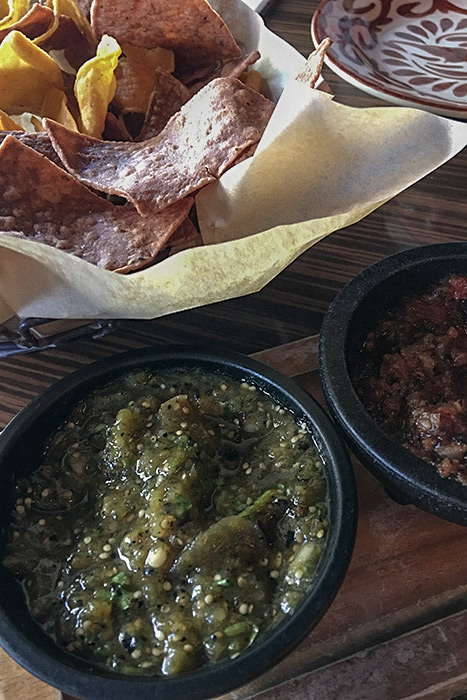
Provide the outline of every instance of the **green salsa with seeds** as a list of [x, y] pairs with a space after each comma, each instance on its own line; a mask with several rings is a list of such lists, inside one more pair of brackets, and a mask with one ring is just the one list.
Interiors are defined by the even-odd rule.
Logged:
[[182, 369], [171, 373], [133, 372], [99, 389], [78, 404], [63, 426], [50, 438], [41, 466], [17, 485], [6, 566], [21, 580], [32, 616], [65, 649], [84, 658], [97, 661], [118, 672], [148, 675], [174, 675], [222, 659], [235, 658], [273, 625], [292, 612], [312, 583], [328, 530], [327, 485], [322, 462], [309, 428], [257, 387], [222, 375]]

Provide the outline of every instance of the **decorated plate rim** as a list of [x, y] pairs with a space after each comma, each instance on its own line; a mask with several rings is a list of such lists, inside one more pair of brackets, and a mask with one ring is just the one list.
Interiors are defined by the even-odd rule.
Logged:
[[[384, 76], [381, 75], [380, 81], [373, 81], [366, 76], [361, 76], [334, 54], [332, 44], [327, 53], [325, 62], [337, 75], [356, 87], [372, 95], [403, 106], [423, 107], [428, 111], [445, 116], [452, 116], [460, 118], [467, 118], [467, 99], [465, 106], [444, 99], [431, 100], [429, 96], [425, 98], [415, 93], [409, 95], [409, 87], [405, 93], [384, 84]], [[316, 47], [327, 35], [322, 28], [320, 22], [323, 10], [334, 0], [322, 0], [316, 9], [312, 17], [311, 32], [313, 42]]]

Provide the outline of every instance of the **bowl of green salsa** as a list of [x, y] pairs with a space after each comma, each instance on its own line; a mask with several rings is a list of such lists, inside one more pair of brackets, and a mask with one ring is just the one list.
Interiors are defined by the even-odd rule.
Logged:
[[2, 538], [0, 577], [0, 643], [13, 658], [47, 683], [84, 699], [171, 700], [210, 698], [230, 691], [267, 671], [306, 637], [329, 607], [345, 575], [354, 545], [357, 513], [355, 486], [349, 458], [325, 413], [314, 400], [291, 379], [255, 360], [229, 352], [176, 348], [166, 351], [147, 349], [121, 354], [82, 368], [51, 387], [20, 413], [0, 435], [0, 459]]

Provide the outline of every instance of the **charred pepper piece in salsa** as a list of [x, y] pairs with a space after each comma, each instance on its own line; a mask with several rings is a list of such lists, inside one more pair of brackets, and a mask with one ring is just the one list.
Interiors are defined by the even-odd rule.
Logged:
[[41, 465], [17, 486], [8, 554], [4, 562], [21, 581], [33, 616], [65, 649], [125, 674], [172, 675], [226, 658], [234, 658], [282, 618], [292, 612], [313, 581], [328, 529], [327, 485], [323, 464], [308, 426], [253, 384], [226, 376], [182, 369], [161, 375], [148, 371], [133, 372], [101, 388], [84, 399], [50, 439]]

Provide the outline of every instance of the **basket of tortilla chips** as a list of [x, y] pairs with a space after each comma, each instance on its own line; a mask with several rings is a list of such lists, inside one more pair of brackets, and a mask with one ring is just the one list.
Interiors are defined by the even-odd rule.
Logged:
[[315, 88], [327, 45], [323, 45], [306, 61], [297, 51], [266, 29], [261, 18], [239, 0], [92, 0], [50, 0], [31, 4], [26, 0], [3, 0], [0, 24], [0, 256], [0, 322], [10, 316], [85, 319], [149, 318], [257, 291], [300, 254], [328, 234], [358, 220], [454, 155], [467, 144], [467, 126], [417, 110], [399, 108], [353, 109], [339, 105], [328, 94]]

